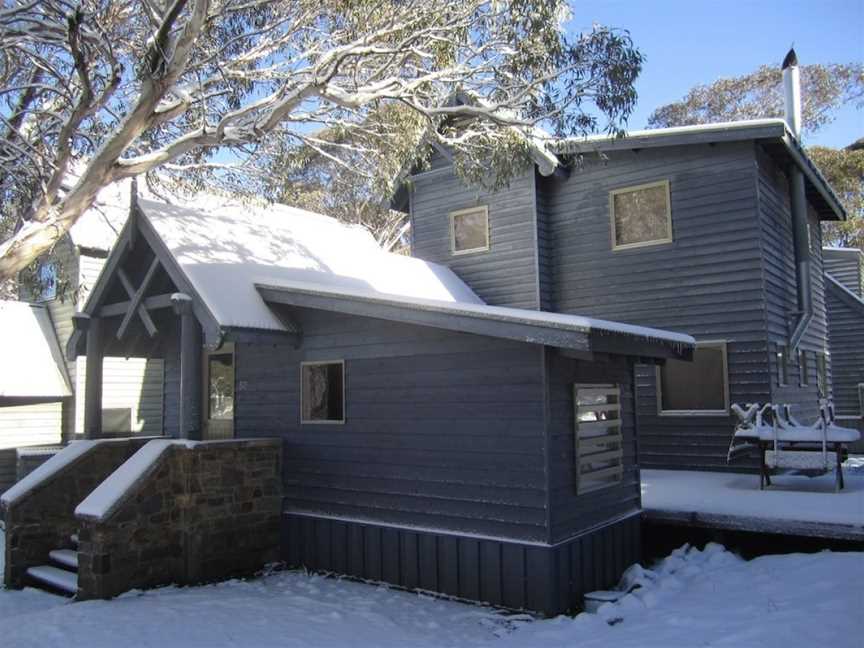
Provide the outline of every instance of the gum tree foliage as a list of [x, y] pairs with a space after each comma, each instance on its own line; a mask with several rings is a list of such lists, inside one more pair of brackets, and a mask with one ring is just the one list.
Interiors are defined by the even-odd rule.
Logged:
[[[763, 65], [752, 73], [738, 77], [718, 80], [711, 84], [695, 86], [682, 100], [657, 108], [648, 119], [649, 127], [656, 128], [771, 117], [783, 117], [784, 107], [782, 72], [779, 65]], [[849, 217], [847, 222], [822, 224], [826, 244], [864, 248], [864, 143], [860, 139], [845, 148], [809, 147], [807, 151], [841, 199]], [[832, 121], [838, 108], [850, 104], [860, 110], [864, 105], [864, 64], [807, 65], [801, 66], [802, 98], [802, 127], [804, 138]]]
[[[366, 178], [376, 193], [392, 192], [394, 179], [426, 149], [418, 143], [432, 140], [453, 150], [464, 178], [475, 182], [504, 183], [527, 158], [533, 126], [541, 124], [554, 134], [567, 135], [600, 128], [617, 131], [635, 104], [634, 82], [642, 61], [627, 33], [601, 28], [569, 39], [561, 26], [569, 14], [566, 0], [209, 0], [2, 0], [0, 16], [0, 279], [12, 277], [55, 244], [93, 201], [99, 189], [117, 180], [144, 174], [153, 190], [168, 180], [194, 189], [216, 184], [225, 189], [258, 195], [283, 184], [314, 157]], [[498, 162], [490, 176], [490, 159]]]

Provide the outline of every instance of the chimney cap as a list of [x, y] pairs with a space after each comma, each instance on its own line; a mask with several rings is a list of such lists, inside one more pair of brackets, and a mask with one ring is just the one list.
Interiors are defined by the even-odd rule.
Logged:
[[797, 56], [795, 52], [794, 48], [790, 48], [790, 49], [783, 61], [782, 66], [783, 71], [789, 67], [797, 66], [798, 64]]

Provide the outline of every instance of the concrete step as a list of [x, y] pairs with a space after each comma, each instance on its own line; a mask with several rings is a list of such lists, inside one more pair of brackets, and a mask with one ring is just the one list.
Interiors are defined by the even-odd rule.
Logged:
[[77, 594], [78, 586], [77, 574], [63, 569], [48, 565], [43, 565], [28, 568], [26, 574], [43, 585], [47, 586], [52, 589], [58, 591], [71, 595]]
[[77, 551], [66, 549], [58, 549], [50, 552], [49, 555], [50, 559], [61, 567], [77, 571], [78, 565], [78, 555]]

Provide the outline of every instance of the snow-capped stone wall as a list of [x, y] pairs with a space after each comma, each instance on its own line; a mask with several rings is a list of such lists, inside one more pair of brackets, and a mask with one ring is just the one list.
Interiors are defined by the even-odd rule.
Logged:
[[71, 536], [78, 530], [74, 512], [75, 508], [92, 490], [147, 442], [146, 437], [74, 442], [52, 457], [3, 494], [1, 501], [6, 527], [4, 584], [11, 588], [23, 588], [25, 571], [30, 567], [46, 563], [50, 550], [72, 547]]
[[282, 500], [281, 467], [281, 439], [250, 439], [191, 443], [172, 443], [166, 440], [150, 441], [159, 452], [149, 452], [145, 446], [108, 480], [123, 484], [124, 491], [105, 505], [88, 497], [77, 512], [79, 531], [79, 599], [110, 598], [128, 590], [172, 584], [191, 584], [250, 574], [279, 558], [280, 515]]

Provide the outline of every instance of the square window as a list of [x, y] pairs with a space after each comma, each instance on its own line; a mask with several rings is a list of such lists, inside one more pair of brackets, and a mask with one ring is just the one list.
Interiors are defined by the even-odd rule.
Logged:
[[489, 232], [488, 209], [485, 205], [480, 207], [451, 212], [450, 217], [451, 239], [451, 250], [453, 254], [462, 254], [485, 251], [489, 250]]
[[613, 250], [666, 243], [672, 242], [671, 210], [670, 205], [670, 186], [668, 180], [610, 191], [610, 206]]
[[614, 384], [574, 384], [576, 487], [577, 494], [581, 494], [620, 483], [623, 476], [623, 446], [621, 424], [620, 387]]
[[301, 423], [344, 423], [344, 361], [333, 361], [331, 362], [307, 362], [301, 363]]
[[728, 384], [727, 351], [725, 342], [697, 342], [692, 362], [680, 360], [667, 360], [665, 364], [657, 370], [659, 390], [659, 411], [663, 414], [697, 414], [725, 415], [728, 411]]

